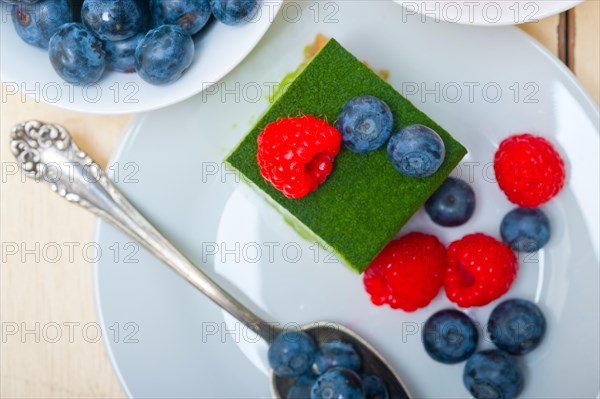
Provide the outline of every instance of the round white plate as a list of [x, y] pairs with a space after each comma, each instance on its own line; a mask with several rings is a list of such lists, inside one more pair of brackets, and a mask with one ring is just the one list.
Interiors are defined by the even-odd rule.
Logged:
[[48, 58], [47, 50], [31, 46], [21, 40], [14, 29], [11, 17], [10, 5], [1, 2], [0, 45], [2, 49], [0, 60], [1, 73], [0, 78], [5, 85], [3, 92], [3, 98], [26, 95], [37, 100], [75, 111], [98, 114], [124, 114], [155, 110], [184, 100], [204, 90], [222, 78], [243, 60], [256, 45], [273, 22], [281, 4], [281, 0], [263, 0], [260, 8], [248, 22], [238, 26], [229, 26], [219, 23], [213, 18], [205, 28], [194, 37], [196, 51], [194, 60], [190, 68], [178, 81], [168, 85], [160, 86], [152, 85], [144, 81], [136, 74], [129, 74], [107, 71], [98, 83], [87, 85], [75, 85], [64, 82], [54, 70]]
[[[419, 16], [398, 24], [401, 8], [388, 2], [362, 2], [338, 2], [334, 10], [321, 8], [318, 24], [311, 3], [303, 3], [301, 19], [294, 23], [285, 20], [285, 7], [266, 37], [244, 63], [214, 88], [176, 106], [142, 116], [133, 122], [110, 167], [120, 188], [196, 264], [271, 322], [298, 324], [318, 320], [334, 320], [357, 330], [385, 354], [415, 397], [456, 398], [469, 396], [461, 381], [462, 365], [447, 366], [429, 359], [420, 342], [420, 326], [435, 310], [453, 306], [441, 292], [429, 307], [410, 314], [371, 304], [358, 275], [326, 252], [301, 238], [277, 212], [220, 163], [268, 106], [269, 88], [300, 63], [304, 47], [319, 32], [335, 38], [355, 55], [375, 68], [389, 68], [391, 84], [463, 142], [470, 151], [460, 169], [462, 178], [471, 180], [479, 200], [473, 219], [460, 228], [446, 229], [435, 226], [420, 211], [402, 231], [417, 229], [438, 235], [445, 243], [478, 230], [498, 237], [501, 217], [512, 207], [492, 180], [490, 165], [496, 144], [511, 133], [530, 132], [550, 138], [567, 160], [569, 181], [562, 193], [545, 207], [555, 229], [550, 244], [538, 254], [521, 257], [521, 272], [506, 298], [521, 297], [537, 301], [548, 319], [548, 333], [542, 346], [525, 358], [527, 381], [523, 396], [540, 398], [595, 397], [598, 393], [599, 249], [598, 110], [567, 69], [526, 34], [515, 28], [477, 28], [445, 23], [421, 23]], [[137, 397], [268, 398], [266, 348], [252, 333], [226, 315], [157, 260], [127, 244], [130, 240], [105, 223], [98, 223], [97, 238], [103, 253], [94, 270], [99, 317], [104, 328], [107, 348], [127, 395]], [[483, 326], [493, 305], [467, 312]], [[492, 346], [484, 338], [480, 347]]]
[[393, 0], [404, 7], [404, 14], [408, 15], [421, 14], [423, 19], [428, 18], [438, 21], [444, 21], [462, 24], [498, 26], [505, 25], [512, 25], [524, 23], [535, 23], [542, 19], [559, 13], [576, 6], [584, 0], [483, 0], [479, 1], [465, 0]]

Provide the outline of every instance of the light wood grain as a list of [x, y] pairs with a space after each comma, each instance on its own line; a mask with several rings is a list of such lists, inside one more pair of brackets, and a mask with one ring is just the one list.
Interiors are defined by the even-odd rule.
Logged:
[[[61, 110], [26, 99], [22, 101], [19, 95], [2, 104], [0, 129], [2, 136], [0, 152], [3, 168], [0, 198], [1, 239], [4, 250], [13, 243], [31, 249], [40, 246], [40, 260], [36, 260], [34, 255], [28, 255], [23, 263], [21, 256], [24, 252], [10, 256], [3, 251], [5, 257], [0, 272], [0, 309], [3, 331], [0, 360], [1, 384], [0, 396], [4, 398], [78, 398], [123, 397], [122, 392], [107, 357], [102, 341], [94, 342], [95, 329], [88, 327], [87, 334], [82, 334], [85, 323], [97, 323], [93, 297], [91, 267], [81, 250], [75, 250], [73, 258], [69, 259], [67, 242], [78, 243], [82, 246], [92, 241], [94, 218], [85, 211], [69, 204], [41, 184], [25, 183], [20, 175], [8, 175], [14, 163], [7, 144], [8, 134], [13, 123], [33, 117], [66, 125], [83, 149], [90, 152], [97, 160], [105, 165], [130, 117], [104, 117], [78, 114]], [[49, 248], [55, 242], [63, 252], [58, 262], [53, 263], [54, 251], [44, 254], [43, 247]], [[40, 326], [39, 343], [35, 334], [22, 335], [23, 327], [34, 330], [37, 322]], [[56, 330], [50, 323], [59, 323], [63, 337], [54, 344]], [[73, 342], [69, 342], [69, 323], [80, 323], [73, 327]], [[7, 335], [16, 322], [20, 331], [14, 335]]]
[[[115, 377], [101, 341], [94, 343], [86, 342], [81, 333], [81, 325], [97, 321], [93, 298], [91, 266], [77, 250], [72, 263], [65, 254], [56, 264], [43, 260], [36, 262], [31, 255], [22, 263], [20, 256], [9, 256], [0, 269], [0, 316], [4, 329], [23, 322], [30, 329], [38, 322], [41, 328], [49, 323], [80, 322], [72, 344], [66, 337], [67, 329], [63, 326], [63, 338], [57, 343], [44, 342], [43, 336], [37, 344], [33, 335], [15, 335], [3, 335], [0, 345], [0, 398], [91, 398], [122, 397], [123, 393]], [[0, 127], [2, 134], [0, 142], [0, 157], [3, 167], [0, 199], [1, 243], [25, 243], [29, 249], [38, 244], [74, 242], [84, 244], [92, 241], [94, 219], [84, 211], [67, 203], [41, 185], [24, 183], [19, 176], [6, 176], [6, 168], [11, 166], [12, 158], [6, 145], [7, 134], [14, 123], [33, 117], [62, 124], [69, 129], [83, 149], [103, 164], [107, 162], [128, 122], [129, 117], [108, 117], [77, 114], [25, 99], [19, 95], [10, 97], [0, 105]], [[599, 26], [599, 2], [591, 1], [578, 7], [576, 13], [575, 72], [597, 101], [600, 97], [598, 32]], [[557, 27], [559, 18], [555, 16], [522, 27], [554, 53], [558, 53]]]
[[558, 56], [558, 32], [559, 16], [555, 15], [547, 18], [521, 25], [519, 27], [535, 38], [556, 56]]
[[600, 1], [596, 0], [588, 0], [576, 8], [574, 17], [575, 21], [574, 54], [575, 74], [597, 103], [595, 104], [600, 104], [600, 53], [598, 49], [600, 48], [600, 29], [599, 25], [600, 15]]

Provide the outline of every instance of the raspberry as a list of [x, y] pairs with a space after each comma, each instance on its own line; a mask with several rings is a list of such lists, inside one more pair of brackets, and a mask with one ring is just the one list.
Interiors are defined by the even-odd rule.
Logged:
[[461, 240], [451, 243], [448, 249], [448, 266], [445, 274], [444, 285], [447, 297], [462, 307], [483, 306], [507, 292], [514, 280], [518, 270], [518, 265], [516, 257], [510, 248], [493, 238], [481, 233], [464, 236]]
[[409, 312], [428, 305], [438, 293], [443, 281], [443, 277], [447, 264], [447, 258], [446, 249], [435, 236], [414, 232], [395, 240], [391, 241], [374, 260], [364, 273], [363, 280], [366, 290], [370, 294], [372, 303], [378, 306], [388, 303], [393, 309], [400, 308]]
[[563, 188], [565, 180], [565, 172], [564, 161], [549, 141], [541, 137], [537, 137], [530, 134], [522, 134], [509, 137], [502, 141], [495, 155], [494, 168], [497, 182], [510, 201], [522, 207], [536, 207], [550, 200]]
[[334, 159], [340, 150], [341, 136], [339, 132], [325, 121], [307, 115], [299, 118], [282, 118], [275, 122], [268, 124], [258, 137], [257, 141], [258, 145], [257, 161], [261, 171], [261, 175], [288, 198], [300, 198], [315, 190], [318, 186], [324, 182], [332, 169]]

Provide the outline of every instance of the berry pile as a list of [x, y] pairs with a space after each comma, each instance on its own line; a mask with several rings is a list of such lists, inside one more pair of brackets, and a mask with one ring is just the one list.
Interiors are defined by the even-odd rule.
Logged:
[[422, 125], [408, 125], [392, 135], [393, 117], [388, 105], [380, 99], [369, 95], [353, 97], [344, 106], [339, 114], [334, 128], [325, 121], [310, 115], [297, 118], [282, 118], [267, 125], [258, 137], [258, 151], [257, 160], [263, 177], [288, 198], [300, 198], [315, 190], [327, 177], [332, 169], [334, 159], [342, 141], [346, 148], [357, 153], [367, 153], [379, 149], [387, 142], [387, 151], [391, 164], [402, 174], [409, 177], [420, 178], [430, 176], [438, 170], [445, 158], [445, 146], [443, 140], [434, 130]]
[[509, 200], [519, 206], [510, 212], [503, 218], [500, 229], [502, 238], [513, 250], [520, 252], [535, 252], [548, 243], [551, 235], [550, 221], [543, 211], [537, 207], [546, 203], [558, 194], [564, 186], [566, 177], [564, 162], [560, 155], [548, 140], [529, 134], [513, 135], [502, 141], [495, 155], [494, 168], [498, 184]]
[[487, 325], [487, 334], [498, 349], [482, 351], [475, 353], [479, 334], [472, 320], [462, 312], [448, 309], [437, 312], [426, 321], [422, 334], [422, 339], [426, 352], [435, 360], [446, 364], [457, 363], [467, 360], [464, 368], [463, 379], [465, 386], [475, 399], [500, 398], [511, 399], [517, 397], [524, 387], [523, 367], [512, 355], [525, 355], [537, 347], [543, 338], [546, 328], [546, 322], [542, 312], [534, 303], [521, 299], [512, 299], [501, 303], [493, 310]]
[[[500, 226], [501, 242], [492, 237], [480, 233], [470, 234], [450, 244], [447, 249], [433, 236], [420, 233], [412, 233], [392, 242], [376, 257], [363, 276], [365, 288], [374, 304], [380, 306], [385, 304], [408, 311], [426, 306], [435, 296], [442, 284], [449, 300], [461, 307], [484, 306], [505, 294], [515, 280], [519, 266], [514, 252], [535, 252], [548, 243], [551, 235], [550, 220], [540, 208], [532, 208], [548, 201], [562, 189], [565, 178], [564, 163], [557, 152], [547, 140], [526, 134], [510, 137], [502, 142], [495, 156], [495, 171], [500, 187], [511, 201], [519, 205], [533, 206], [514, 209], [504, 216]], [[476, 352], [479, 334], [472, 320], [462, 312], [452, 309], [442, 310], [431, 316], [424, 325], [422, 339], [426, 351], [434, 360], [449, 364], [467, 361], [462, 379], [466, 387], [475, 398], [515, 398], [523, 390], [524, 380], [522, 367], [512, 355], [525, 355], [538, 346], [546, 330], [545, 318], [539, 308], [531, 302], [519, 298], [500, 303], [493, 311], [487, 325], [487, 334], [498, 349]], [[425, 210], [433, 222], [444, 227], [458, 226], [467, 222], [475, 211], [475, 192], [466, 182], [449, 177], [425, 204]]]
[[363, 360], [351, 344], [337, 340], [331, 341], [323, 344], [318, 347], [312, 337], [303, 331], [289, 331], [280, 334], [274, 339], [269, 348], [268, 355], [269, 363], [274, 373], [280, 377], [295, 379], [292, 386], [287, 395], [287, 399], [331, 399], [335, 398], [358, 399], [388, 399], [389, 395], [385, 383], [376, 375], [361, 373]]
[[259, 0], [34, 0], [2, 0], [11, 4], [11, 15], [15, 30], [24, 41], [34, 46], [48, 49], [50, 61], [54, 69], [65, 81], [76, 84], [90, 84], [98, 81], [106, 69], [127, 73], [136, 72], [147, 82], [158, 85], [171, 83], [179, 79], [190, 66], [194, 58], [195, 49], [192, 37], [204, 28], [212, 15], [219, 21], [228, 25], [241, 24], [255, 13]]
[[[425, 306], [435, 297], [442, 281], [448, 299], [461, 307], [483, 306], [505, 294], [515, 280], [519, 266], [514, 252], [535, 252], [548, 243], [551, 235], [550, 221], [543, 211], [537, 208], [516, 208], [505, 215], [500, 226], [501, 242], [492, 237], [480, 233], [468, 235], [450, 244], [447, 251], [440, 243], [438, 247], [446, 254], [436, 256], [436, 265], [432, 264], [432, 258], [421, 259], [436, 238], [427, 234], [413, 233], [392, 242], [376, 257], [364, 274], [363, 278], [365, 287], [375, 305], [387, 304], [394, 308], [412, 311]], [[549, 201], [564, 185], [564, 163], [555, 149], [545, 139], [527, 134], [509, 137], [501, 143], [495, 157], [495, 168], [500, 186], [512, 200], [531, 205]], [[426, 202], [424, 209], [434, 223], [446, 227], [458, 226], [466, 223], [474, 213], [476, 201], [474, 190], [464, 181], [449, 177]], [[544, 187], [532, 186], [534, 182], [540, 183], [532, 177], [542, 179]], [[416, 255], [412, 255], [405, 243], [410, 243], [410, 250], [417, 248]], [[518, 170], [517, 174], [509, 174], [508, 170]]]
[[457, 241], [451, 243], [447, 251], [435, 236], [413, 232], [389, 243], [366, 270], [363, 277], [365, 288], [371, 297], [371, 301], [378, 306], [386, 304], [393, 308], [399, 308], [409, 312], [427, 306], [436, 295], [443, 284], [448, 299], [462, 307], [481, 306], [485, 305], [507, 292], [516, 277], [518, 266], [516, 257], [509, 247], [491, 237], [480, 233], [468, 235]]
[[402, 175], [418, 178], [430, 176], [438, 170], [445, 158], [445, 145], [440, 136], [431, 128], [421, 125], [408, 125], [392, 135], [393, 119], [391, 111], [385, 102], [373, 96], [365, 95], [352, 98], [345, 104], [338, 116], [336, 126], [342, 135], [344, 144], [349, 150], [359, 153], [366, 153], [377, 150], [387, 142], [387, 153], [392, 164]]

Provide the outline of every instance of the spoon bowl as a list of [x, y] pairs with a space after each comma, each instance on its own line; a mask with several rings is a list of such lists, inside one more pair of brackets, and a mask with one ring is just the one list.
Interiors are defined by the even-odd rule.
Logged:
[[[353, 331], [339, 324], [327, 321], [310, 323], [300, 327], [300, 331], [307, 333], [314, 339], [318, 346], [322, 344], [337, 340], [351, 344], [358, 353], [362, 361], [362, 368], [361, 373], [377, 375], [385, 384], [390, 398], [397, 399], [410, 399], [410, 396], [402, 381], [382, 356], [364, 339]], [[270, 388], [273, 398], [278, 399], [286, 399], [289, 391], [294, 383], [294, 378], [278, 377], [271, 369], [270, 374]]]

